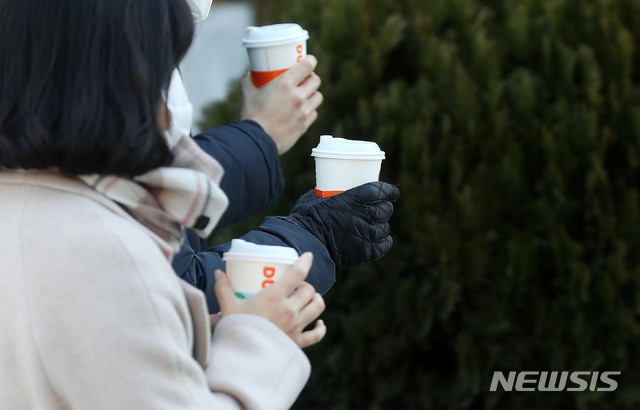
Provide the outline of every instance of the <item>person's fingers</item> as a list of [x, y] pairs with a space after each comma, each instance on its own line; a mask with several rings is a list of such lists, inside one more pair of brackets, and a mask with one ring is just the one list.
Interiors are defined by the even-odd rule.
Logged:
[[358, 203], [362, 204], [369, 203], [377, 203], [386, 201], [395, 202], [399, 196], [399, 191], [395, 186], [385, 182], [379, 181], [374, 181], [350, 189], [341, 194], [335, 195], [337, 196], [345, 194], [355, 197]]
[[318, 63], [316, 58], [312, 55], [308, 55], [299, 62], [295, 64], [288, 70], [282, 74], [283, 80], [291, 79], [294, 84], [297, 85], [304, 81], [315, 69]]
[[390, 238], [390, 224], [385, 222], [386, 223], [380, 223], [375, 225], [376, 229], [376, 233], [373, 239], [375, 241], [382, 241], [387, 239], [385, 238]]
[[311, 97], [306, 100], [304, 104], [305, 105], [303, 109], [306, 114], [302, 117], [303, 121], [302, 125], [304, 128], [302, 134], [315, 122], [318, 117], [317, 109], [323, 101], [323, 95], [317, 91], [311, 95]]
[[326, 326], [322, 320], [318, 320], [312, 330], [302, 332], [297, 338], [296, 342], [300, 348], [304, 348], [310, 346], [319, 342], [323, 339], [326, 334], [327, 330]]
[[319, 91], [316, 91], [310, 95], [305, 101], [305, 109], [309, 111], [310, 112], [314, 111], [320, 106], [322, 102], [324, 97], [323, 96]]
[[289, 300], [297, 310], [301, 310], [312, 301], [316, 292], [314, 287], [310, 284], [306, 282], [302, 282], [289, 296]]
[[299, 84], [299, 89], [301, 94], [304, 99], [310, 98], [319, 88], [321, 84], [321, 79], [316, 73], [312, 73], [304, 79], [302, 83]]
[[221, 270], [217, 269], [214, 273], [215, 278], [216, 282], [214, 289], [217, 298], [222, 311], [224, 311], [224, 307], [232, 306], [238, 301], [233, 290], [229, 279], [227, 275]]
[[299, 287], [307, 276], [313, 260], [313, 256], [311, 252], [305, 252], [284, 274], [281, 278], [272, 285], [262, 291], [265, 292], [275, 292], [281, 295], [289, 296], [297, 287]]
[[298, 322], [301, 326], [301, 330], [314, 320], [320, 316], [325, 309], [325, 303], [323, 297], [318, 293], [314, 291], [313, 295], [309, 297], [306, 304], [300, 311], [298, 315]]
[[307, 129], [315, 122], [318, 117], [318, 112], [314, 110], [313, 112], [308, 115], [305, 121], [304, 126], [304, 131], [306, 132]]
[[382, 187], [382, 191], [386, 201], [394, 202], [398, 200], [400, 195], [400, 192], [397, 186], [391, 184], [385, 183], [383, 183]]
[[387, 236], [382, 240], [378, 242], [374, 243], [372, 248], [373, 256], [372, 260], [376, 260], [381, 258], [389, 252], [393, 244], [393, 239], [391, 236]]
[[[359, 219], [359, 222], [355, 222], [355, 226], [362, 235], [365, 236], [368, 241], [375, 242], [379, 242], [387, 238], [390, 234], [390, 225], [388, 222], [372, 223]], [[360, 226], [360, 220], [363, 223]]]
[[[383, 240], [390, 235], [390, 225], [387, 221], [379, 222], [373, 221], [365, 215], [353, 215], [354, 216], [351, 221], [352, 232], [359, 233], [356, 235], [351, 235], [350, 237], [355, 243], [353, 244], [354, 248], [347, 250], [345, 248], [343, 254], [353, 251], [358, 254], [358, 249], [362, 246], [368, 245], [372, 242], [378, 242]], [[361, 241], [366, 240], [366, 243]]]
[[375, 205], [367, 207], [367, 212], [368, 216], [372, 221], [377, 222], [386, 222], [392, 217], [394, 209], [392, 202], [383, 202]]

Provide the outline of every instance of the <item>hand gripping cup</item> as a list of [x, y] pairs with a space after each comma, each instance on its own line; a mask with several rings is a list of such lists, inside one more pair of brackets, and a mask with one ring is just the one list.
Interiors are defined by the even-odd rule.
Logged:
[[223, 260], [226, 264], [226, 271], [236, 295], [241, 298], [248, 298], [253, 296], [261, 290], [277, 281], [289, 267], [300, 257], [295, 249], [287, 247], [255, 244], [239, 239], [232, 239], [230, 250], [223, 254]]
[[285, 23], [258, 27], [252, 26], [247, 27], [243, 40], [243, 44], [247, 51], [249, 59], [252, 82], [256, 87], [260, 87], [277, 77], [303, 58], [307, 53], [307, 42], [310, 34], [296, 23]]
[[329, 135], [321, 135], [319, 145], [312, 150], [311, 156], [315, 157], [316, 183], [315, 194], [320, 197], [328, 197], [363, 184], [379, 180], [382, 160], [385, 159], [385, 154], [375, 142], [343, 139], [345, 138], [335, 138]]

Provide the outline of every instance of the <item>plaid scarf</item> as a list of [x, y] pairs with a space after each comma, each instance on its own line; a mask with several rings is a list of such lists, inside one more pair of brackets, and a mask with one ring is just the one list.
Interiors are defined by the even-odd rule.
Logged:
[[136, 219], [171, 245], [174, 251], [178, 250], [182, 241], [182, 226], [194, 229], [199, 236], [206, 237], [210, 234], [228, 205], [228, 199], [219, 186], [224, 171], [219, 163], [200, 149], [190, 137], [183, 136], [173, 149], [174, 160], [170, 167], [161, 167], [131, 179], [107, 175], [88, 175], [79, 177], [94, 189], [122, 206]]

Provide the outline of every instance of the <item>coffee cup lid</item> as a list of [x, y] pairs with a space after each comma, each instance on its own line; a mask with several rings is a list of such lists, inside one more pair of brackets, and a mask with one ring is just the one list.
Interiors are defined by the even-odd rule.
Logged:
[[258, 27], [254, 26], [250, 26], [246, 28], [243, 43], [244, 47], [248, 48], [252, 48], [276, 46], [309, 39], [308, 31], [303, 29], [301, 26], [295, 23], [282, 23]]
[[374, 142], [370, 141], [352, 140], [341, 138], [335, 138], [329, 135], [321, 135], [319, 145], [312, 150], [311, 156], [325, 158], [348, 159], [380, 160], [385, 159], [385, 152], [380, 150], [379, 146]]
[[293, 248], [283, 246], [263, 245], [256, 244], [239, 239], [232, 239], [229, 251], [223, 253], [223, 261], [241, 261], [268, 262], [288, 264], [294, 263], [299, 257], [298, 252]]

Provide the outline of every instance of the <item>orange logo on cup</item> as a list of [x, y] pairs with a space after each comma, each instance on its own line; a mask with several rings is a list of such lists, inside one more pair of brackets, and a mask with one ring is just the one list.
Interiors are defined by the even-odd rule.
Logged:
[[301, 61], [304, 56], [303, 53], [303, 46], [304, 45], [300, 44], [298, 45], [297, 45], [296, 49], [298, 56], [296, 61], [299, 62]]
[[274, 283], [274, 280], [270, 278], [273, 278], [275, 274], [275, 268], [273, 267], [268, 267], [268, 266], [263, 268], [263, 276], [268, 279], [265, 279], [262, 283], [262, 288], [265, 288], [270, 285]]

